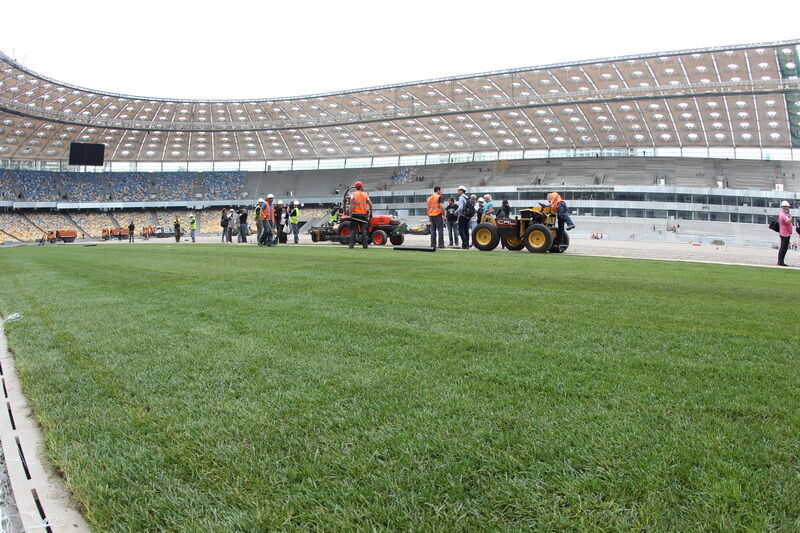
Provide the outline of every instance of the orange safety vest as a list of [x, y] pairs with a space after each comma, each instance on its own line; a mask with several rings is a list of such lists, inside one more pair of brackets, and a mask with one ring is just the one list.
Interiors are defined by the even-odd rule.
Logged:
[[368, 198], [368, 194], [363, 191], [357, 190], [352, 193], [351, 208], [351, 212], [354, 214], [367, 214], [369, 210]]
[[427, 213], [429, 217], [434, 217], [439, 216], [443, 213], [443, 209], [440, 203], [441, 195], [437, 193], [433, 193], [427, 200]]
[[554, 212], [556, 210], [559, 204], [563, 202], [563, 200], [559, 194], [555, 192], [548, 194], [547, 198], [551, 208]]
[[261, 208], [260, 216], [261, 220], [268, 220], [272, 221], [274, 218], [274, 208], [272, 204], [267, 201]]

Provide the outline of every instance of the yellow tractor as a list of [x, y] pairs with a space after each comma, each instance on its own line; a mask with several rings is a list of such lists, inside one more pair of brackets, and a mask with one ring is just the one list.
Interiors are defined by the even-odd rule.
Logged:
[[565, 231], [561, 245], [557, 245], [558, 229], [556, 212], [548, 206], [540, 204], [540, 206], [520, 210], [520, 215], [510, 218], [495, 218], [482, 214], [481, 221], [472, 232], [472, 242], [477, 249], [483, 251], [491, 251], [502, 241], [504, 246], [510, 250], [518, 251], [524, 248], [533, 253], [542, 253], [546, 252], [561, 253], [569, 247], [569, 236]]

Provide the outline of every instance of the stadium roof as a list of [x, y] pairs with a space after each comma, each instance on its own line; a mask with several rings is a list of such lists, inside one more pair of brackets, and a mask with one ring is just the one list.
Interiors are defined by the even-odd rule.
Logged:
[[198, 100], [151, 98], [96, 91], [53, 80], [33, 72], [0, 52], [0, 158], [66, 160], [70, 142], [106, 143], [106, 161], [231, 161], [377, 157], [402, 155], [557, 149], [696, 147], [800, 148], [800, 40], [670, 52], [526, 68], [324, 94], [255, 100]]

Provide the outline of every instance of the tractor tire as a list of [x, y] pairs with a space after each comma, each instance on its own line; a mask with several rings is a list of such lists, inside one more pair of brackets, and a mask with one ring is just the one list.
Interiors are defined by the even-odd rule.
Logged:
[[401, 233], [396, 233], [390, 237], [390, 241], [392, 245], [397, 246], [399, 246], [403, 244], [404, 240], [404, 235]]
[[319, 241], [319, 236], [317, 232], [313, 232], [313, 230], [310, 234], [311, 240], [315, 243]]
[[350, 221], [344, 221], [339, 224], [338, 233], [339, 243], [343, 245], [348, 245], [351, 231], [350, 226]]
[[551, 249], [553, 242], [553, 236], [550, 230], [547, 226], [540, 224], [532, 224], [527, 229], [523, 240], [525, 246], [530, 253], [544, 253]]
[[554, 243], [549, 252], [554, 253], [562, 253], [566, 251], [569, 246], [570, 239], [568, 233], [564, 232], [562, 244], [560, 246], [555, 244]]
[[503, 245], [510, 251], [518, 251], [523, 249], [525, 245], [522, 239], [516, 236], [507, 236], [502, 238]]
[[481, 251], [491, 251], [498, 246], [500, 239], [497, 227], [489, 223], [479, 223], [472, 233], [472, 242], [477, 249]]
[[382, 230], [375, 230], [372, 234], [372, 244], [376, 245], [381, 246], [385, 245], [388, 239], [386, 232]]

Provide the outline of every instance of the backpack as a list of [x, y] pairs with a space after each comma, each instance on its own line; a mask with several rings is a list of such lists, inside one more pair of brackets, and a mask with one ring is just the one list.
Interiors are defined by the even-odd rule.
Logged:
[[773, 217], [768, 224], [769, 229], [774, 230], [772, 231], [779, 232], [780, 228], [779, 223], [777, 219]]
[[228, 218], [223, 216], [221, 219], [221, 227], [226, 228], [228, 225]]
[[462, 216], [468, 219], [470, 219], [475, 215], [476, 211], [475, 207], [475, 203], [468, 198], [467, 198], [464, 206], [461, 213]]

